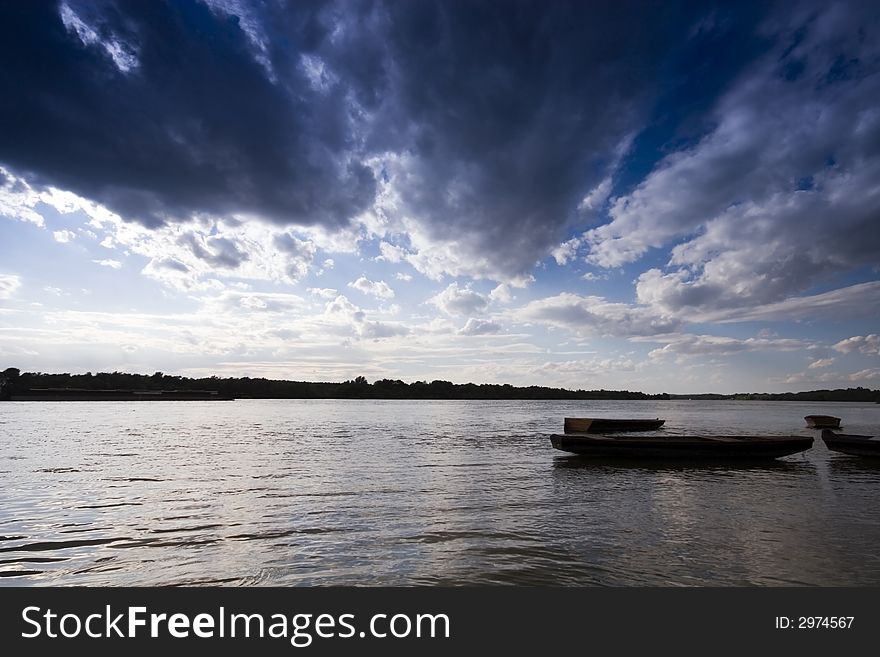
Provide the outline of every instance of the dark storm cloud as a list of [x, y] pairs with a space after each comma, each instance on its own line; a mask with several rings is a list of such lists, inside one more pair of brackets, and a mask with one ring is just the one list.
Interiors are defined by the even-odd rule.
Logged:
[[[560, 240], [581, 199], [607, 175], [617, 147], [647, 119], [654, 96], [671, 73], [669, 57], [705, 18], [706, 10], [668, 3], [506, 2], [300, 2], [287, 5], [248, 5], [247, 14], [223, 1], [54, 3], [50, 2], [4, 3], [0, 11], [0, 126], [0, 162], [35, 185], [54, 185], [102, 203], [126, 217], [151, 226], [203, 214], [253, 214], [278, 223], [340, 227], [374, 203], [378, 182], [366, 162], [376, 157], [401, 199], [400, 212], [414, 219], [431, 240], [458, 245], [461, 255], [487, 258], [498, 276], [524, 274]], [[218, 266], [233, 266], [231, 261], [223, 249]]]
[[372, 124], [367, 143], [375, 150], [406, 154], [404, 162], [386, 164], [407, 214], [422, 219], [431, 239], [454, 244], [466, 256], [490, 258], [495, 274], [508, 275], [527, 273], [562, 237], [582, 198], [608, 175], [617, 147], [646, 120], [652, 99], [669, 73], [667, 53], [675, 52], [700, 17], [679, 6], [623, 3], [545, 2], [391, 2], [374, 12], [359, 30], [350, 23], [351, 47], [327, 55], [339, 67], [347, 67], [349, 59], [381, 42], [388, 69], [377, 73], [392, 92], [379, 99], [368, 94], [363, 103], [379, 107], [379, 119]]
[[[212, 12], [205, 4], [184, 0], [171, 3], [146, 2], [69, 3], [69, 10], [55, 2], [3, 3], [0, 13], [0, 92], [6, 100], [0, 107], [0, 161], [35, 182], [71, 190], [107, 205], [125, 217], [152, 225], [201, 213], [254, 213], [282, 223], [340, 225], [372, 202], [375, 184], [372, 173], [351, 156], [352, 126], [340, 93], [318, 93], [301, 70], [290, 66], [286, 87], [274, 85], [249, 50], [247, 38], [236, 19]], [[137, 58], [126, 72], [111, 54], [114, 46]], [[294, 49], [303, 37], [293, 20], [285, 37]], [[66, 26], [61, 17], [65, 11], [87, 27]]]

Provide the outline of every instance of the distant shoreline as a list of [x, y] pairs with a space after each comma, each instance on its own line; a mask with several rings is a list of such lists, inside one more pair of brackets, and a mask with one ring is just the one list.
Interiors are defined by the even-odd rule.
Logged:
[[113, 401], [270, 399], [316, 399], [507, 400], [736, 400], [846, 402], [880, 402], [880, 391], [860, 388], [778, 393], [694, 394], [645, 393], [625, 390], [573, 390], [540, 386], [519, 387], [508, 384], [457, 384], [447, 381], [418, 381], [408, 384], [400, 380], [382, 379], [369, 383], [364, 376], [338, 383], [294, 381], [244, 377], [236, 378], [207, 377], [198, 379], [167, 375], [160, 372], [150, 375], [124, 373], [72, 374], [26, 373], [12, 367], [0, 372], [0, 401]]
[[67, 389], [33, 389], [10, 394], [4, 401], [151, 401], [229, 401], [235, 398], [220, 394], [216, 391], [180, 390], [109, 390]]

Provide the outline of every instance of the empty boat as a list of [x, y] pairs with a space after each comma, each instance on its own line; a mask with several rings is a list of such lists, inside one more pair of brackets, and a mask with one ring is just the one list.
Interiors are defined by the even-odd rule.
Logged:
[[645, 459], [680, 459], [731, 460], [772, 459], [805, 451], [813, 446], [813, 438], [800, 436], [611, 436], [596, 434], [555, 434], [550, 436], [553, 448], [580, 455]]
[[867, 457], [880, 457], [880, 439], [874, 436], [862, 435], [844, 434], [836, 433], [830, 430], [826, 429], [822, 431], [821, 437], [828, 449], [834, 451], [846, 454]]
[[601, 418], [581, 418], [565, 417], [564, 422], [564, 430], [565, 434], [576, 433], [604, 433], [622, 431], [650, 431], [659, 429], [666, 421], [658, 418], [652, 419], [623, 419]]
[[840, 426], [841, 419], [837, 417], [828, 415], [808, 415], [804, 418], [807, 423], [808, 427], [819, 429], [830, 429], [839, 428]]

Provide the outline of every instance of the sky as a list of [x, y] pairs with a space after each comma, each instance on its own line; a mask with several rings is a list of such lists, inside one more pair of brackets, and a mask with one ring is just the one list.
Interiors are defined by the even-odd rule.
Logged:
[[678, 393], [805, 390], [880, 385], [880, 6], [870, 2], [567, 2], [455, 0], [313, 1], [176, 0], [172, 2], [36, 0], [0, 4], [0, 366], [47, 372], [121, 371], [339, 381], [353, 378], [498, 383]]

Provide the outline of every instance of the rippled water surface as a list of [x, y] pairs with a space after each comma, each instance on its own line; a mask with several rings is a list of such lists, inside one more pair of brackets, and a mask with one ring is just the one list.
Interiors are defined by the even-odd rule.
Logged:
[[241, 400], [233, 402], [133, 402], [2, 403], [0, 411], [0, 583], [10, 585], [144, 585], [189, 584], [266, 585], [445, 585], [514, 584], [551, 585], [880, 585], [880, 462], [829, 453], [819, 439], [811, 451], [759, 466], [686, 466], [597, 462], [552, 450], [545, 435], [561, 429], [564, 415], [667, 418], [667, 433], [814, 434], [803, 423], [804, 414], [825, 413], [842, 416], [847, 432], [878, 434], [880, 405], [737, 402], [538, 402]]

